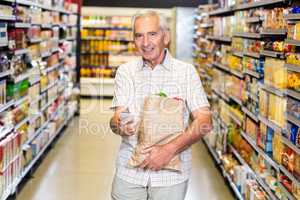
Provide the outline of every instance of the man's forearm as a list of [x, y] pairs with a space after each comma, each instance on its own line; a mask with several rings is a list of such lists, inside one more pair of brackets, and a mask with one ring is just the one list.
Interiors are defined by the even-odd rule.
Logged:
[[185, 132], [167, 144], [166, 144], [174, 154], [175, 155], [180, 153], [191, 146], [193, 144], [200, 140], [201, 138], [211, 131], [212, 127], [211, 119], [211, 115], [207, 113], [207, 116], [196, 118], [186, 130]]

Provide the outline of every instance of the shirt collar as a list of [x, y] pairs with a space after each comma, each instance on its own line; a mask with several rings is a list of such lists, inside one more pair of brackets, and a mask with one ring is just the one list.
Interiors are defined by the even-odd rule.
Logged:
[[[170, 70], [171, 70], [172, 64], [171, 66], [171, 61], [172, 57], [168, 50], [168, 49], [163, 50], [165, 51], [165, 56], [163, 62], [159, 65], [162, 65], [165, 69]], [[145, 67], [147, 66], [142, 57], [140, 60], [139, 66], [140, 64], [140, 70], [141, 70]]]

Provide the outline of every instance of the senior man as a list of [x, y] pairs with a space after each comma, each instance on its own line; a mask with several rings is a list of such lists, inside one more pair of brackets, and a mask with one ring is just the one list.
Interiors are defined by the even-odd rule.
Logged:
[[[119, 151], [116, 167], [116, 172], [112, 186], [112, 190], [111, 195], [113, 200], [184, 200], [186, 193], [192, 165], [191, 149], [190, 146], [198, 141], [211, 130], [211, 116], [207, 99], [197, 72], [193, 65], [182, 62], [172, 57], [166, 48], [171, 40], [166, 18], [155, 11], [149, 10], [142, 10], [135, 15], [132, 22], [133, 26], [134, 40], [136, 48], [141, 56], [141, 58], [131, 62], [122, 65], [118, 68], [115, 80], [115, 92], [112, 105], [115, 110], [114, 115], [111, 120], [111, 127], [114, 132], [122, 137], [122, 142]], [[128, 167], [128, 161], [131, 157], [137, 142], [137, 136], [134, 124], [131, 122], [125, 125], [120, 124], [120, 113], [127, 111], [134, 114], [140, 113], [145, 97], [162, 92], [171, 97], [180, 97], [185, 101], [186, 107], [184, 115], [185, 132], [165, 145], [157, 145], [145, 150], [146, 158], [138, 168], [132, 168]], [[179, 154], [181, 162], [181, 171], [177, 172], [163, 169], [164, 166], [168, 164], [173, 157]], [[192, 117], [192, 122], [188, 124], [190, 114]]]

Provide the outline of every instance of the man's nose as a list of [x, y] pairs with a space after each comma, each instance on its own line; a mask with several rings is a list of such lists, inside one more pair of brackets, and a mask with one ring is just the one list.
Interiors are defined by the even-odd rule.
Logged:
[[143, 39], [143, 46], [148, 46], [149, 42], [148, 36], [146, 35]]

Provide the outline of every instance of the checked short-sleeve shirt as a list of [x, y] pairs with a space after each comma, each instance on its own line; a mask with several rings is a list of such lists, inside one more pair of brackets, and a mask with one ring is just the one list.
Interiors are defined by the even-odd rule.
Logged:
[[[122, 65], [118, 68], [115, 79], [115, 88], [112, 106], [113, 107], [123, 106], [128, 108], [130, 112], [136, 114], [140, 113], [142, 107], [144, 102], [144, 98], [150, 95], [156, 94], [162, 91], [168, 95], [168, 97], [181, 97], [186, 103], [187, 108], [184, 114], [185, 127], [188, 126], [189, 117], [191, 112], [199, 108], [209, 106], [208, 102], [199, 77], [196, 70], [193, 65], [185, 63], [174, 58], [166, 50], [166, 55], [162, 64], [157, 65], [153, 70], [150, 67], [145, 65], [142, 58], [136, 60]], [[181, 183], [187, 180], [190, 176], [192, 163], [191, 148], [184, 151], [180, 154], [181, 164], [181, 173], [167, 170], [156, 171], [137, 169], [128, 167], [128, 161], [131, 157], [134, 149], [137, 143], [137, 135], [122, 138], [122, 142], [119, 150], [116, 169], [116, 175], [120, 178], [126, 181], [134, 184], [146, 186], [149, 182], [154, 187], [169, 186]]]

